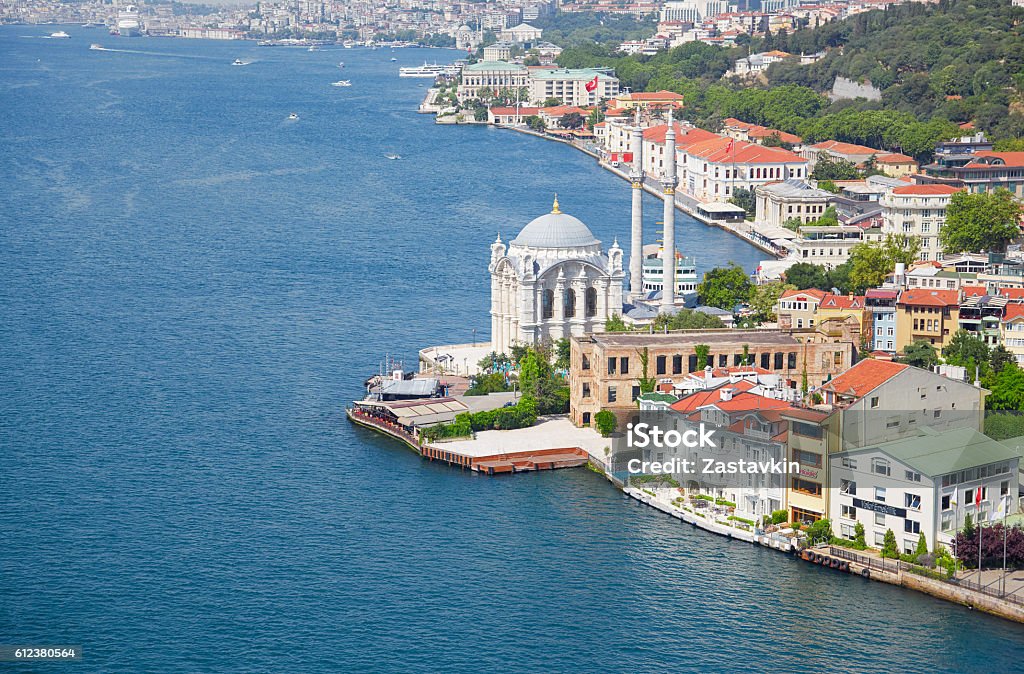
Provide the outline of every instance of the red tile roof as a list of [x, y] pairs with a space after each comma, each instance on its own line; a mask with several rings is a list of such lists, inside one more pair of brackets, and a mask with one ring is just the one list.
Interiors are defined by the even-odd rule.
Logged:
[[895, 362], [871, 359], [867, 359], [859, 362], [847, 371], [823, 385], [823, 389], [845, 396], [852, 396], [860, 398], [884, 383], [909, 366]]
[[[824, 291], [812, 288], [802, 290], [786, 290], [780, 297], [780, 299], [801, 296], [808, 296], [818, 301], [822, 300], [828, 293]], [[796, 301], [803, 301], [801, 298]]]
[[839, 154], [854, 155], [859, 155], [884, 154], [876, 149], [865, 146], [830, 140], [817, 143], [811, 146], [813, 149], [823, 150]]
[[1008, 322], [1012, 320], [1020, 319], [1024, 320], [1024, 303], [1011, 303], [1006, 305], [1004, 315], [1003, 321]]
[[854, 296], [826, 294], [820, 303], [819, 308], [826, 309], [863, 309], [865, 305], [865, 296]]
[[767, 147], [753, 143], [720, 137], [715, 139], [694, 143], [687, 148], [687, 153], [713, 163], [807, 163], [806, 159], [790, 151], [780, 148]]
[[916, 289], [903, 292], [897, 304], [905, 305], [926, 306], [940, 307], [955, 306], [959, 304], [959, 292], [954, 290]]
[[[500, 107], [496, 106], [489, 109], [495, 115], [515, 115], [517, 112], [517, 107]], [[531, 107], [519, 106], [518, 113], [522, 116], [536, 115], [540, 111], [540, 107]]]
[[911, 157], [903, 154], [895, 153], [891, 153], [887, 154], [881, 154], [876, 157], [876, 163], [887, 164], [906, 164], [911, 163], [916, 165], [916, 161]]
[[[997, 158], [1002, 159], [1006, 166], [1019, 167], [1024, 167], [1024, 152], [1007, 152], [985, 151], [980, 151], [975, 153], [975, 157]], [[973, 167], [986, 167], [991, 164], [980, 164], [973, 161], [966, 166]]]
[[1002, 288], [997, 292], [1001, 295], [1011, 300], [1024, 301], [1024, 288]]
[[932, 196], [949, 195], [962, 190], [963, 188], [954, 187], [949, 185], [939, 184], [919, 184], [893, 188], [892, 193], [898, 195], [913, 195]]
[[682, 101], [684, 97], [680, 94], [671, 91], [663, 90], [656, 92], [633, 92], [625, 96], [628, 100], [637, 101]]
[[[689, 412], [716, 402], [720, 400], [721, 387], [696, 392], [687, 396], [672, 404], [672, 409], [682, 412]], [[743, 380], [736, 383], [725, 386], [734, 390], [734, 396], [748, 391], [756, 385], [752, 382]]]
[[[673, 127], [677, 133], [676, 146], [680, 148], [685, 148], [694, 143], [709, 140], [723, 138], [718, 135], [699, 128], [683, 126], [674, 122]], [[663, 124], [643, 130], [643, 137], [645, 141], [651, 141], [657, 144], [664, 144], [665, 140], [665, 136], [668, 128], [667, 124]]]
[[982, 296], [988, 294], [986, 288], [982, 286], [966, 286], [966, 285], [962, 287], [965, 297], [969, 297]]

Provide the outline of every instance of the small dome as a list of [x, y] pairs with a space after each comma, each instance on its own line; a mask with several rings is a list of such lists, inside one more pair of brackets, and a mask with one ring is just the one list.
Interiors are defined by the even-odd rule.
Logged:
[[538, 248], [574, 248], [600, 245], [600, 242], [583, 222], [572, 216], [558, 211], [557, 204], [553, 212], [538, 217], [525, 226], [515, 239], [511, 241], [511, 245]]

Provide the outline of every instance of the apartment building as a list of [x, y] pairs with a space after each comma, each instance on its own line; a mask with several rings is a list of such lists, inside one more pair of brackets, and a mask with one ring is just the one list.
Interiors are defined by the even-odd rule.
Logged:
[[959, 327], [959, 314], [960, 292], [955, 290], [907, 290], [902, 292], [897, 302], [897, 337], [896, 350], [901, 353], [905, 347], [917, 341], [925, 341], [940, 350], [947, 345]]
[[952, 196], [961, 189], [948, 185], [935, 184], [931, 185], [910, 185], [894, 188], [885, 194], [880, 201], [883, 218], [882, 234], [900, 234], [918, 237], [921, 241], [920, 259], [925, 260], [941, 260], [943, 252], [939, 239], [939, 232], [945, 221], [946, 209]]

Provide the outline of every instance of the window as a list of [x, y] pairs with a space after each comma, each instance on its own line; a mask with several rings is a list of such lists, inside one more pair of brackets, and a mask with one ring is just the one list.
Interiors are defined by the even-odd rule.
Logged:
[[853, 526], [846, 524], [840, 524], [840, 533], [841, 537], [850, 540], [854, 539], [855, 533], [855, 529]]
[[616, 402], [617, 398], [617, 394], [616, 387], [612, 386], [608, 388], [607, 399], [608, 403], [612, 403]]
[[543, 290], [542, 299], [542, 319], [549, 319], [553, 317], [554, 291], [549, 289]]
[[907, 481], [916, 482], [921, 482], [921, 477], [920, 473], [906, 469], [905, 473], [905, 477]]
[[631, 393], [631, 401], [635, 402], [641, 394], [640, 386], [632, 386]]
[[870, 399], [870, 408], [875, 409], [879, 407], [879, 396], [875, 396]]
[[797, 365], [797, 352], [789, 352], [787, 356], [787, 369], [796, 369]]
[[909, 493], [905, 493], [905, 506], [907, 509], [920, 510], [921, 506], [921, 496], [917, 494]]
[[672, 358], [672, 374], [682, 374], [682, 355], [674, 355]]
[[1000, 497], [1008, 495], [1009, 491], [1009, 481], [1002, 481], [1000, 485]]
[[564, 316], [567, 318], [575, 317], [576, 311], [576, 295], [574, 289], [567, 289], [564, 294], [563, 299], [563, 308]]
[[609, 357], [607, 360], [607, 374], [612, 375], [616, 374], [617, 364], [617, 359], [614, 357]]
[[591, 388], [590, 383], [582, 383], [582, 398], [591, 398]]
[[661, 375], [666, 374], [666, 362], [667, 358], [663, 355], [656, 356], [656, 374]]
[[585, 311], [586, 317], [592, 317], [597, 315], [597, 292], [595, 288], [591, 287], [586, 289], [585, 296]]
[[841, 508], [841, 517], [848, 519], [856, 519], [856, 508], [850, 505], [843, 505]]
[[801, 464], [813, 467], [821, 468], [821, 455], [811, 452], [800, 450], [794, 450], [793, 456], [795, 460]]
[[941, 510], [945, 511], [951, 509], [951, 495], [945, 495], [941, 497]]
[[776, 352], [773, 356], [773, 370], [779, 370], [783, 369], [783, 364], [785, 355], [781, 352]]
[[840, 485], [840, 493], [844, 494], [855, 495], [856, 493], [856, 483], [857, 482], [845, 479], [842, 479]]
[[874, 513], [874, 522], [875, 526], [880, 527], [885, 527], [886, 523], [886, 515], [883, 513]]
[[820, 483], [813, 482], [799, 478], [793, 478], [792, 483], [792, 490], [815, 496], [820, 496], [822, 489]]
[[848, 457], [842, 457], [841, 462], [842, 467], [856, 470], [857, 466], [856, 460]]
[[582, 422], [584, 426], [589, 426], [591, 422], [591, 413], [589, 412], [584, 412], [582, 416]]
[[760, 356], [760, 367], [766, 370], [771, 369], [770, 361], [771, 359], [771, 353], [761, 353]]
[[908, 519], [904, 521], [904, 528], [905, 532], [915, 534], [920, 534], [920, 522], [914, 521]]
[[588, 355], [582, 355], [581, 370], [590, 370], [590, 361]]
[[879, 547], [879, 548], [884, 546], [884, 539], [885, 537], [883, 532], [876, 532], [874, 535], [874, 543], [875, 547]]
[[883, 487], [876, 487], [874, 495], [876, 501], [881, 502], [885, 502], [886, 500], [887, 489]]
[[621, 357], [619, 365], [620, 369], [620, 374], [628, 374], [629, 370], [629, 357]]
[[913, 539], [904, 539], [904, 554], [912, 555], [916, 550], [916, 545], [917, 541]]
[[872, 459], [872, 472], [881, 475], [890, 476], [891, 472], [891, 467], [889, 462], [883, 459]]
[[817, 425], [803, 422], [791, 421], [790, 426], [792, 432], [798, 435], [820, 439], [823, 435], [823, 429]]

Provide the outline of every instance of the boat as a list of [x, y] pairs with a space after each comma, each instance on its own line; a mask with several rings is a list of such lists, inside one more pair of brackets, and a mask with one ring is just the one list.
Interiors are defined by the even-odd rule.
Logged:
[[313, 46], [308, 47], [307, 51], [310, 52], [315, 52], [319, 50], [319, 48], [315, 45], [311, 45]]
[[104, 50], [103, 46], [97, 43], [92, 43], [89, 48], [91, 50]]
[[138, 8], [134, 5], [128, 4], [118, 13], [115, 25], [111, 30], [111, 33], [123, 37], [136, 37], [141, 35], [141, 27]]
[[351, 49], [353, 46], [353, 42], [351, 41], [346, 41], [342, 44], [345, 49]]
[[57, 31], [49, 35], [50, 38], [70, 38], [69, 34], [63, 31]]
[[456, 62], [451, 64], [428, 64], [424, 63], [422, 66], [408, 67], [401, 67], [399, 70], [399, 77], [416, 78], [435, 78], [440, 76], [455, 77], [461, 73], [463, 63]]
[[393, 153], [386, 153], [385, 157], [390, 160], [397, 160], [401, 159], [401, 156], [397, 154]]
[[392, 62], [396, 62], [397, 60], [397, 58], [393, 57], [389, 60]]
[[345, 66], [344, 62], [343, 61], [338, 63], [338, 68], [339, 68], [343, 69]]
[[348, 80], [341, 80], [333, 83], [332, 82], [332, 86], [339, 87], [350, 87], [352, 83]]
[[288, 117], [288, 120], [298, 120], [299, 116], [295, 113], [290, 113]]

